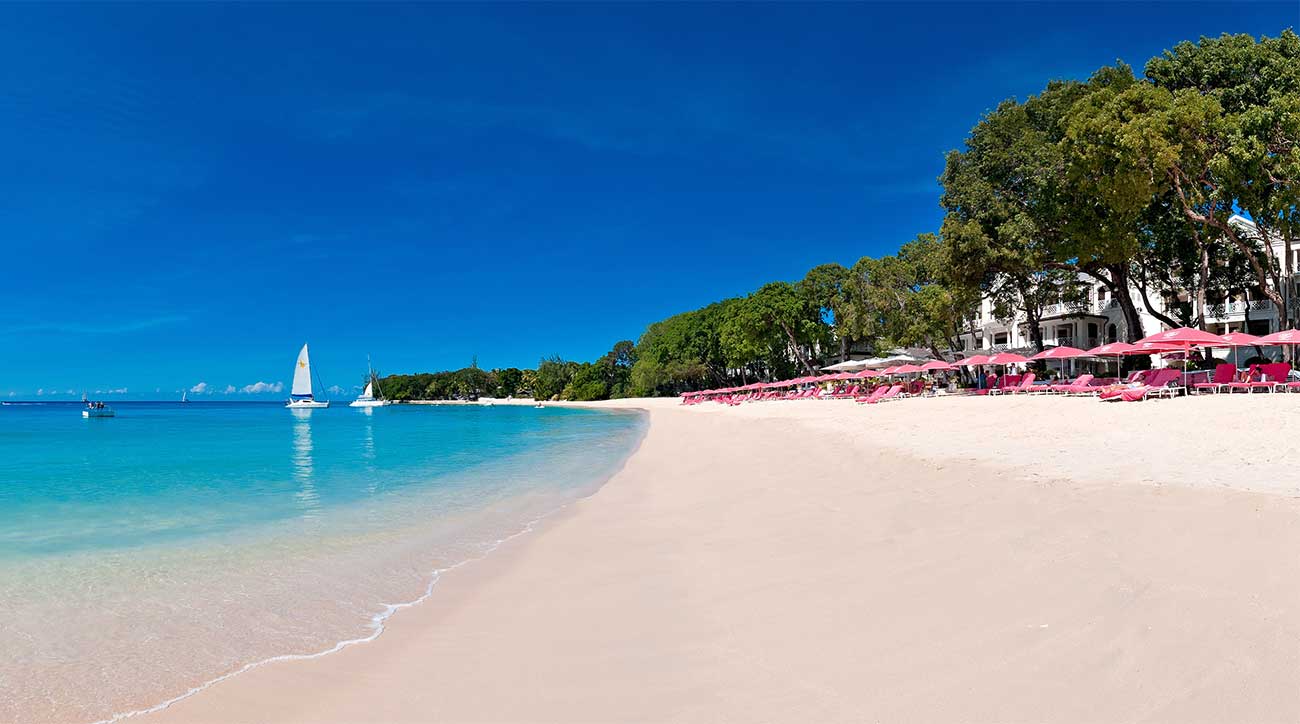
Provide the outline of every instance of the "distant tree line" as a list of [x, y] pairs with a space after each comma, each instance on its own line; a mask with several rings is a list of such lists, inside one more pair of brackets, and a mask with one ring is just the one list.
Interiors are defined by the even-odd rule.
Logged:
[[536, 371], [513, 368], [485, 370], [472, 366], [460, 370], [403, 375], [390, 375], [380, 380], [380, 390], [387, 399], [402, 401], [425, 400], [475, 399], [482, 397], [529, 396], [535, 385]]
[[[975, 310], [988, 298], [1001, 318], [1023, 317], [1035, 348], [1043, 349], [1039, 323], [1046, 305], [1084, 299], [1086, 282], [1105, 287], [1122, 310], [1127, 341], [1145, 336], [1138, 304], [1170, 326], [1205, 326], [1205, 309], [1230, 294], [1251, 294], [1272, 301], [1282, 320], [1295, 321], [1281, 293], [1294, 272], [1293, 245], [1300, 233], [1300, 39], [1288, 29], [1275, 38], [1228, 35], [1181, 43], [1148, 62], [1141, 77], [1123, 63], [1098, 69], [1087, 81], [1050, 81], [1038, 95], [1004, 101], [975, 124], [961, 149], [948, 152], [942, 180], [945, 218], [939, 231], [918, 235], [890, 256], [816, 266], [797, 282], [774, 281], [743, 297], [730, 298], [650, 324], [637, 343], [622, 341], [598, 361], [579, 363], [553, 357], [503, 383], [500, 371], [471, 370], [412, 376], [396, 400], [463, 395], [469, 390], [576, 400], [676, 394], [688, 390], [808, 374], [829, 360], [905, 346], [926, 348], [937, 356], [960, 347], [959, 335], [975, 331]], [[1286, 247], [1280, 259], [1268, 250], [1268, 236], [1228, 222], [1241, 213]], [[1159, 314], [1149, 300], [1158, 296], [1167, 312]]]

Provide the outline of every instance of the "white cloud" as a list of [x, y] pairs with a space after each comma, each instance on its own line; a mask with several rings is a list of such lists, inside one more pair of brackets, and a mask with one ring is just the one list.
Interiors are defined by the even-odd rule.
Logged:
[[224, 394], [232, 394], [237, 391], [236, 387], [232, 385], [227, 385], [223, 393]]
[[209, 391], [209, 387], [208, 383], [202, 381], [190, 387], [189, 391], [196, 394], [204, 394]]
[[244, 386], [240, 391], [248, 394], [271, 393], [280, 393], [283, 389], [283, 382], [269, 383], [260, 381], [256, 383]]
[[345, 390], [341, 387], [337, 385], [331, 385], [327, 391], [333, 394], [342, 394]]
[[74, 390], [70, 389], [69, 389], [64, 392], [64, 394], [69, 395], [74, 395], [76, 394]]
[[45, 394], [45, 390], [43, 388], [39, 388], [36, 392], [37, 396], [42, 396]]
[[112, 389], [107, 391], [107, 394], [128, 394], [128, 389], [124, 387], [120, 388]]

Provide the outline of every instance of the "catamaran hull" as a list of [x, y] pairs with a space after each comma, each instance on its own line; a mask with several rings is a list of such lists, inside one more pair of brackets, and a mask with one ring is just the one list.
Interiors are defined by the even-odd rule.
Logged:
[[108, 418], [115, 417], [115, 412], [110, 409], [102, 409], [98, 410], [82, 410], [82, 414], [83, 418]]
[[331, 402], [327, 401], [309, 401], [303, 400], [301, 401], [290, 401], [285, 405], [286, 409], [307, 409], [328, 408]]
[[386, 400], [356, 400], [348, 404], [351, 407], [356, 407], [360, 408], [365, 407], [377, 407], [390, 405], [392, 401]]

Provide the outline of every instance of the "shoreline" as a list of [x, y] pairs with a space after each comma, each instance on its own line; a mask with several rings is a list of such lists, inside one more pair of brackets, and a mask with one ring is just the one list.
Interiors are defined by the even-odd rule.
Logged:
[[[388, 619], [400, 611], [418, 606], [434, 594], [443, 576], [462, 567], [485, 560], [500, 548], [535, 531], [550, 519], [563, 516], [571, 506], [597, 493], [604, 484], [624, 467], [643, 441], [649, 426], [648, 419], [643, 419], [637, 426], [628, 449], [603, 476], [595, 477], [594, 488], [530, 519], [524, 520], [520, 527], [491, 542], [484, 551], [471, 557], [429, 570], [427, 584], [415, 599], [383, 604], [368, 620], [365, 634], [337, 641], [318, 651], [281, 653], [252, 661], [195, 685], [183, 692], [157, 703], [140, 708], [116, 712], [104, 718], [93, 720], [93, 724], [103, 724], [131, 720], [162, 712], [179, 703], [222, 683], [236, 678], [270, 664], [306, 661], [324, 658], [355, 646], [373, 642], [386, 632]], [[607, 412], [637, 414], [646, 417], [644, 408], [621, 407]], [[531, 399], [505, 403], [532, 406]]]
[[[885, 711], [891, 720], [1024, 719], [1055, 721], [1252, 718], [1300, 715], [1300, 697], [1275, 694], [1300, 681], [1295, 659], [1276, 643], [1300, 631], [1284, 604], [1300, 596], [1300, 570], [1284, 553], [1300, 544], [1300, 506], [1286, 489], [1262, 493], [1218, 488], [1230, 465], [1202, 472], [1207, 485], [1133, 485], [1141, 479], [1099, 480], [1021, 465], [995, 465], [1000, 446], [971, 457], [962, 439], [944, 453], [915, 458], [899, 436], [911, 434], [898, 418], [919, 415], [932, 431], [945, 432], [941, 417], [971, 418], [937, 400], [904, 401], [876, 411], [847, 403], [800, 402], [689, 409], [668, 401], [626, 400], [573, 406], [646, 410], [650, 423], [637, 449], [597, 492], [548, 517], [537, 529], [438, 579], [436, 594], [387, 621], [386, 635], [319, 660], [269, 663], [139, 719], [182, 721], [574, 721], [855, 720]], [[1126, 407], [1159, 428], [1185, 414], [1170, 401]], [[1253, 679], [1213, 672], [1224, 661], [1250, 662]], [[1055, 410], [1032, 401], [1018, 412], [1043, 416]], [[906, 665], [883, 664], [869, 653], [884, 650]], [[949, 682], [940, 692], [903, 675]], [[972, 612], [936, 604], [958, 597]], [[1009, 682], [1033, 685], [1030, 695], [1007, 689]], [[1072, 670], [1070, 687], [1054, 673]], [[1196, 457], [1162, 465], [1198, 465]], [[1126, 670], [1136, 687], [1114, 677]], [[793, 580], [773, 582], [773, 570]]]

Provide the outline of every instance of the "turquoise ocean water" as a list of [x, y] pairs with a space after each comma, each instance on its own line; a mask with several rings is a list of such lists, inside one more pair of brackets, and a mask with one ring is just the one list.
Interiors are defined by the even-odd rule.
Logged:
[[6, 404], [0, 411], [0, 721], [96, 721], [157, 705], [212, 680], [274, 657], [315, 655], [375, 636], [394, 609], [435, 592], [438, 572], [486, 554], [502, 541], [526, 531], [537, 521], [596, 489], [636, 447], [645, 425], [640, 415], [524, 406], [397, 406], [375, 409], [285, 410], [279, 403], [120, 403], [116, 419], [82, 420], [77, 404]]

